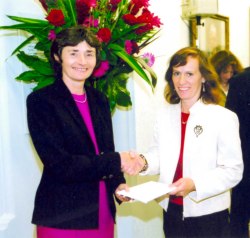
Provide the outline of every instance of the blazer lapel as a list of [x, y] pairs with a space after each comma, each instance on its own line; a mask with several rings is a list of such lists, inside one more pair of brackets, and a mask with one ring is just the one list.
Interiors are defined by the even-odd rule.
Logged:
[[85, 134], [89, 134], [86, 126], [84, 122], [83, 124], [83, 120], [79, 111], [76, 105], [70, 92], [62, 80], [59, 79], [55, 84], [59, 99], [65, 107], [66, 111], [67, 109], [71, 115], [73, 120]]

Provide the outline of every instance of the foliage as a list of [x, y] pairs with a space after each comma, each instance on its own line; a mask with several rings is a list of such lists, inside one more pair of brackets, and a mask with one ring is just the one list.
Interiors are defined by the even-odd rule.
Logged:
[[[132, 105], [129, 91], [127, 89], [127, 83], [130, 73], [134, 71], [153, 88], [156, 86], [156, 76], [151, 67], [154, 61], [154, 56], [149, 53], [143, 55], [139, 55], [141, 49], [157, 39], [156, 35], [159, 31], [161, 23], [159, 18], [149, 11], [149, 0], [39, 0], [45, 12], [45, 20], [20, 17], [16, 16], [7, 16], [12, 20], [19, 23], [7, 26], [0, 26], [0, 29], [15, 30], [21, 30], [29, 33], [27, 39], [16, 48], [12, 53], [17, 55], [18, 59], [28, 67], [28, 70], [20, 74], [17, 79], [28, 83], [35, 82], [36, 84], [35, 90], [50, 84], [55, 80], [52, 68], [49, 63], [50, 51], [50, 47], [58, 32], [65, 28], [79, 24], [83, 24], [89, 27], [95, 32], [102, 44], [102, 51], [101, 53], [102, 61], [98, 69], [94, 72], [90, 83], [99, 90], [105, 93], [109, 99], [112, 112], [116, 106], [128, 107]], [[35, 53], [26, 52], [24, 46], [34, 45]]]

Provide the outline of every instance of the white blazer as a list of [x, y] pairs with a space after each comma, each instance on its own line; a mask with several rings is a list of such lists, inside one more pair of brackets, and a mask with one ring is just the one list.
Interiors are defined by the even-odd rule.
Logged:
[[[242, 178], [243, 168], [243, 164], [241, 146], [239, 134], [239, 123], [236, 114], [229, 110], [221, 106], [210, 104], [205, 104], [199, 100], [190, 110], [190, 115], [186, 127], [185, 141], [183, 155], [183, 177], [187, 177], [192, 178], [195, 184], [196, 190], [184, 198], [184, 206], [183, 217], [192, 217], [204, 215], [224, 210], [230, 207], [230, 189], [240, 182]], [[148, 170], [140, 175], [147, 175], [160, 174], [159, 181], [168, 184], [172, 183], [179, 157], [181, 137], [181, 107], [179, 103], [174, 105], [166, 104], [159, 111], [154, 128], [154, 133], [152, 143], [147, 153], [144, 154], [148, 161], [149, 166]], [[167, 210], [169, 199], [167, 195], [158, 200], [163, 209]]]

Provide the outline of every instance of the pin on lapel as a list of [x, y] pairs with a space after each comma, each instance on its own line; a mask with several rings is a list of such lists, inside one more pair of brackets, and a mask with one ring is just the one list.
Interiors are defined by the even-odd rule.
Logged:
[[203, 130], [202, 126], [198, 125], [197, 124], [194, 128], [194, 132], [197, 138], [203, 131]]

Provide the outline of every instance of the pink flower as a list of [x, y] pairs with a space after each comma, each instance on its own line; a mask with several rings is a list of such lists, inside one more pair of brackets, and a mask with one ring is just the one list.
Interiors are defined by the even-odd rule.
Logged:
[[56, 34], [54, 30], [50, 30], [48, 35], [48, 39], [51, 41], [55, 40], [56, 38]]
[[127, 40], [125, 42], [125, 49], [127, 53], [131, 55], [135, 53], [139, 53], [139, 49], [138, 45], [135, 41]]
[[142, 56], [142, 57], [149, 67], [152, 67], [155, 61], [155, 56], [151, 53], [144, 53]]
[[102, 28], [98, 30], [97, 35], [97, 36], [101, 42], [108, 43], [110, 41], [111, 37], [111, 32], [109, 28]]
[[98, 19], [94, 19], [93, 16], [89, 16], [91, 17], [86, 18], [83, 23], [83, 25], [87, 26], [88, 27], [93, 27], [97, 28], [99, 24], [99, 23]]
[[93, 75], [95, 77], [101, 77], [108, 71], [109, 67], [109, 63], [106, 59], [105, 61], [101, 61], [100, 66], [96, 69], [94, 70]]
[[132, 53], [133, 47], [131, 40], [126, 40], [125, 43], [125, 48], [126, 52], [130, 55]]
[[97, 5], [97, 4], [96, 0], [76, 0], [76, 4], [79, 5], [85, 5], [89, 7], [89, 8], [94, 7], [98, 6]]
[[122, 1], [120, 0], [110, 0], [110, 4], [113, 5], [117, 5]]

